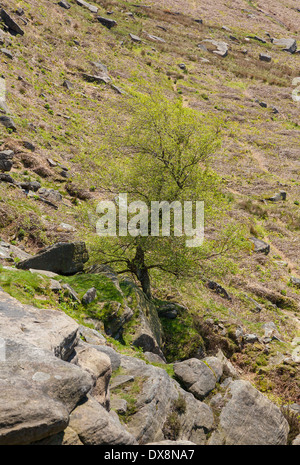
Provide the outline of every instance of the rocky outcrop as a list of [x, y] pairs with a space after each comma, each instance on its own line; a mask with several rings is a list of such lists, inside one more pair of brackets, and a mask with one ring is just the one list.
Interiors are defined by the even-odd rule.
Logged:
[[108, 385], [111, 374], [111, 365], [109, 357], [87, 345], [79, 344], [79, 324], [63, 313], [55, 310], [39, 309], [22, 304], [4, 292], [0, 290], [0, 444], [30, 444], [34, 443], [67, 444], [134, 444], [135, 440], [115, 418], [108, 413], [109, 403]]
[[223, 398], [225, 404], [221, 411], [219, 419], [219, 426], [216, 432], [214, 432], [210, 440], [210, 444], [219, 445], [223, 444], [230, 445], [283, 445], [287, 443], [287, 438], [289, 430], [289, 426], [280, 409], [257, 390], [248, 381], [238, 380], [229, 384]]
[[33, 257], [17, 264], [17, 268], [27, 270], [31, 268], [49, 271], [59, 274], [66, 275], [71, 275], [83, 270], [84, 265], [88, 260], [88, 253], [84, 242], [74, 242], [72, 243], [58, 243], [52, 246], [42, 250], [36, 255]]

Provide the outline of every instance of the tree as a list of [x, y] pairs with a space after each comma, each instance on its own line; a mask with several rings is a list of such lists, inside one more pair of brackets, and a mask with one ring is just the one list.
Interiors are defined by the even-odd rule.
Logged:
[[[205, 209], [206, 219], [218, 214], [222, 205], [225, 209], [226, 201], [219, 188], [219, 179], [208, 168], [208, 160], [214, 153], [220, 143], [219, 130], [208, 118], [189, 108], [184, 108], [181, 101], [172, 102], [156, 92], [149, 95], [138, 95], [130, 105], [131, 120], [122, 130], [122, 137], [115, 139], [121, 141], [117, 146], [119, 155], [108, 165], [106, 175], [111, 193], [127, 193], [129, 201], [143, 201], [150, 210], [152, 202], [164, 202], [205, 201]], [[98, 258], [105, 264], [114, 264], [119, 273], [130, 272], [134, 274], [141, 284], [143, 290], [147, 296], [151, 298], [150, 270], [155, 268], [178, 275], [190, 272], [196, 269], [203, 254], [201, 249], [185, 248], [185, 237], [175, 235], [175, 218], [171, 217], [170, 235], [161, 237], [141, 234], [134, 236], [100, 238], [94, 243]], [[150, 232], [150, 221], [148, 220], [148, 232]]]

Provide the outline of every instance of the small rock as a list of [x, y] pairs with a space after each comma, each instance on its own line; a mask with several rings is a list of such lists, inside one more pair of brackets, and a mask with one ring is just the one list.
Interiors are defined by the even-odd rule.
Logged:
[[129, 35], [132, 41], [137, 43], [141, 43], [142, 41], [142, 39], [140, 37], [130, 33]]
[[258, 341], [258, 336], [255, 334], [245, 334], [244, 337], [244, 341], [247, 343], [254, 343]]
[[0, 151], [0, 170], [3, 171], [10, 171], [13, 165], [13, 162], [14, 152], [11, 150]]
[[295, 287], [300, 288], [300, 279], [296, 277], [293, 277], [293, 275], [290, 279], [290, 283], [295, 286]]
[[286, 198], [287, 195], [285, 191], [280, 191], [280, 192], [275, 194], [275, 195], [271, 197], [266, 199], [267, 200], [274, 202], [277, 202], [283, 200], [283, 201], [287, 199]]
[[22, 189], [26, 191], [31, 191], [36, 192], [41, 188], [41, 184], [39, 182], [35, 181], [28, 181], [26, 182], [22, 182], [19, 184]]
[[11, 59], [13, 59], [13, 54], [8, 50], [4, 48], [2, 48], [1, 51], [4, 55]]
[[109, 29], [113, 28], [113, 27], [117, 26], [117, 22], [108, 18], [100, 17], [102, 16], [97, 16], [97, 19], [101, 24]]
[[85, 305], [87, 305], [91, 303], [96, 299], [97, 291], [95, 287], [93, 287], [87, 291], [82, 298], [82, 303]]
[[80, 303], [80, 300], [77, 293], [74, 290], [69, 284], [63, 284], [62, 287], [66, 292], [65, 294], [69, 297], [75, 302]]
[[112, 398], [111, 405], [110, 403], [112, 409], [116, 411], [119, 415], [124, 415], [127, 411], [128, 404], [127, 403], [125, 399], [118, 398], [114, 398], [113, 400]]
[[270, 251], [270, 245], [259, 239], [254, 237], [251, 237], [250, 240], [253, 244], [254, 248], [254, 251], [257, 253], [263, 253], [266, 255], [268, 255]]
[[260, 55], [259, 53], [259, 58], [261, 61], [270, 62], [272, 61], [272, 57], [269, 55], [262, 53]]
[[73, 85], [70, 81], [66, 80], [63, 82], [63, 87], [64, 87], [69, 90], [73, 87]]
[[81, 6], [85, 7], [91, 11], [93, 13], [97, 13], [98, 11], [98, 7], [94, 6], [83, 0], [76, 0], [76, 3]]
[[16, 131], [17, 128], [16, 127], [14, 122], [11, 117], [9, 117], [5, 115], [0, 115], [0, 123], [6, 127], [8, 129], [13, 130], [11, 131]]
[[58, 2], [58, 5], [66, 9], [70, 9], [71, 7], [71, 6], [67, 1], [63, 0], [62, 0]]

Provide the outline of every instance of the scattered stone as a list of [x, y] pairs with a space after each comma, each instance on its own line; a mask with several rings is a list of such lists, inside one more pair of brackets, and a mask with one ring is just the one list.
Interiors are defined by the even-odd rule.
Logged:
[[286, 51], [290, 53], [295, 53], [297, 49], [297, 43], [295, 39], [291, 39], [287, 38], [289, 39], [271, 39], [272, 43], [280, 47], [285, 51]]
[[11, 131], [16, 131], [17, 129], [14, 122], [11, 117], [4, 115], [0, 115], [0, 123], [6, 127], [8, 129], [13, 130]]
[[41, 188], [38, 192], [41, 197], [55, 203], [57, 202], [61, 202], [62, 200], [62, 196], [59, 191], [53, 189]]
[[5, 182], [11, 184], [15, 184], [15, 181], [9, 174], [5, 173], [0, 173], [0, 182]]
[[254, 343], [258, 341], [258, 336], [255, 334], [245, 334], [244, 337], [244, 341], [247, 343]]
[[295, 286], [295, 287], [300, 288], [300, 279], [296, 277], [293, 277], [293, 275], [290, 279], [290, 283]]
[[42, 250], [36, 255], [30, 259], [18, 263], [17, 268], [29, 270], [31, 268], [49, 271], [64, 275], [72, 275], [83, 270], [84, 264], [88, 259], [88, 253], [84, 242], [73, 242], [69, 243], [59, 243]]
[[208, 283], [207, 284], [210, 289], [215, 291], [216, 293], [220, 295], [224, 298], [228, 300], [231, 300], [231, 298], [227, 292], [222, 286], [217, 283], [213, 281], [208, 281]]
[[275, 194], [275, 195], [271, 197], [266, 199], [266, 200], [274, 202], [285, 201], [287, 195], [285, 191], [280, 191], [280, 192]]
[[2, 19], [6, 25], [9, 29], [11, 31], [17, 34], [24, 35], [24, 31], [21, 28], [7, 12], [2, 8], [0, 12], [0, 15]]
[[211, 47], [213, 53], [220, 55], [222, 57], [226, 57], [228, 54], [228, 44], [222, 41], [218, 41], [211, 39], [204, 39], [201, 44], [198, 45], [199, 49], [204, 43], [204, 47], [210, 49]]
[[87, 291], [82, 298], [82, 303], [85, 305], [87, 305], [91, 303], [96, 299], [97, 291], [95, 287], [93, 287]]
[[256, 36], [250, 36], [247, 38], [255, 40], [264, 44], [268, 43], [267, 42], [266, 40], [260, 37]]
[[270, 251], [270, 245], [259, 239], [254, 237], [251, 237], [250, 240], [253, 244], [254, 252], [259, 253], [263, 253], [266, 255], [268, 255]]
[[108, 70], [107, 66], [100, 62], [91, 62], [92, 65], [96, 68], [101, 71], [101, 73], [108, 75]]
[[181, 63], [178, 65], [180, 69], [185, 70], [186, 70], [186, 65], [183, 63]]
[[74, 289], [68, 284], [66, 284], [66, 283], [62, 285], [62, 290], [63, 288], [65, 292], [64, 293], [65, 295], [75, 302], [80, 303], [82, 303], [81, 302], [78, 295]]
[[10, 59], [13, 59], [13, 54], [8, 50], [4, 48], [3, 49], [2, 47], [1, 52]]
[[263, 108], [267, 108], [267, 103], [262, 101], [260, 101], [258, 102], [261, 107]]
[[57, 165], [56, 161], [55, 163], [51, 158], [48, 158], [47, 160], [49, 164], [50, 167], [56, 167]]
[[79, 330], [80, 335], [86, 343], [93, 345], [102, 345], [106, 343], [106, 340], [104, 336], [98, 331], [94, 329], [84, 326], [80, 325]]
[[60, 224], [57, 228], [56, 230], [59, 232], [76, 232], [76, 230], [72, 225], [65, 223], [60, 223]]
[[29, 191], [37, 192], [41, 187], [41, 185], [39, 182], [35, 181], [28, 181], [26, 182], [21, 182], [19, 185], [22, 189], [28, 192]]
[[166, 41], [160, 37], [153, 35], [149, 34], [147, 35], [148, 39], [152, 40], [156, 42], [165, 43]]
[[269, 55], [262, 53], [259, 54], [259, 59], [262, 61], [266, 62], [270, 62], [272, 61], [272, 57]]
[[71, 5], [66, 1], [64, 0], [62, 0], [58, 2], [58, 5], [65, 9], [70, 9], [71, 7]]
[[117, 26], [117, 22], [108, 18], [100, 17], [102, 16], [97, 16], [97, 19], [101, 24], [109, 29], [113, 28], [113, 27]]
[[13, 161], [14, 153], [12, 150], [7, 150], [3, 151], [0, 151], [0, 169], [2, 172], [5, 171], [10, 171], [13, 165]]
[[29, 150], [33, 152], [35, 151], [35, 145], [32, 143], [28, 141], [23, 141], [22, 143], [24, 147], [28, 150]]
[[203, 24], [203, 20], [201, 19], [195, 19], [194, 21], [198, 23], [199, 24]]
[[104, 83], [107, 84], [111, 82], [111, 78], [105, 74], [100, 75], [92, 75], [84, 73], [83, 74], [83, 78], [88, 82]]
[[129, 35], [132, 41], [137, 43], [141, 43], [142, 41], [142, 39], [140, 37], [130, 33]]
[[91, 11], [93, 13], [97, 13], [98, 11], [98, 7], [94, 6], [83, 0], [76, 0], [76, 3], [81, 6], [85, 7]]
[[66, 80], [65, 80], [62, 85], [68, 90], [70, 90], [73, 86], [73, 85], [70, 81]]
[[165, 364], [167, 363], [158, 355], [151, 352], [144, 352], [144, 356], [150, 363], [154, 363]]

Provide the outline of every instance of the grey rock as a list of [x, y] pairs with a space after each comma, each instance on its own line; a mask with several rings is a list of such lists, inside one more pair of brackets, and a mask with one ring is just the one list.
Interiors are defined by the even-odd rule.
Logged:
[[68, 284], [64, 284], [63, 283], [62, 288], [64, 291], [64, 295], [65, 295], [73, 301], [78, 303], [82, 303], [81, 302], [78, 295], [74, 289]]
[[79, 326], [79, 332], [82, 337], [88, 344], [101, 345], [105, 344], [107, 342], [106, 341], [105, 337], [96, 330], [85, 326], [80, 325], [82, 326]]
[[107, 354], [110, 359], [112, 367], [112, 371], [116, 371], [120, 366], [121, 362], [121, 357], [119, 353], [118, 353], [112, 348], [108, 346], [104, 345], [97, 345], [93, 344], [92, 347], [100, 352]]
[[[211, 409], [205, 404], [195, 399], [193, 395], [183, 390], [178, 383], [169, 377], [165, 370], [149, 365], [142, 361], [131, 357], [122, 356], [121, 367], [123, 372], [133, 376], [143, 382], [139, 393], [135, 394], [136, 398], [136, 412], [130, 416], [130, 420], [128, 424], [128, 429], [136, 438], [140, 444], [146, 444], [150, 442], [158, 442], [170, 439], [163, 434], [165, 430], [164, 426], [173, 407], [180, 397], [186, 406], [185, 410], [178, 414], [178, 420], [180, 424], [180, 431], [177, 440], [191, 441], [197, 444], [205, 444], [207, 439], [206, 434], [213, 429], [214, 418]], [[115, 399], [112, 392], [112, 400]]]
[[90, 397], [85, 402], [75, 408], [70, 417], [69, 427], [76, 432], [83, 444], [88, 445], [137, 445], [135, 438], [110, 415], [96, 400]]
[[113, 27], [117, 26], [117, 22], [108, 18], [103, 17], [99, 16], [97, 16], [97, 19], [101, 24], [109, 29], [113, 28]]
[[300, 434], [293, 440], [292, 445], [300, 445]]
[[77, 344], [79, 339], [78, 332], [78, 324], [72, 319], [60, 311], [45, 309], [39, 309], [34, 307], [23, 305], [15, 299], [4, 292], [0, 290], [0, 336], [3, 337], [29, 343], [33, 345], [52, 352], [57, 357], [67, 360]]
[[190, 392], [198, 399], [202, 400], [215, 388], [216, 384], [220, 379], [220, 375], [223, 371], [221, 362], [216, 357], [211, 357], [205, 362], [194, 358], [180, 362], [174, 363], [174, 370], [176, 377], [180, 380], [187, 389]]
[[57, 4], [65, 9], [70, 9], [71, 7], [71, 6], [66, 0], [62, 0], [58, 2], [59, 3]]
[[7, 13], [3, 8], [1, 8], [0, 13], [1, 18], [9, 29], [11, 31], [17, 34], [24, 35], [24, 31], [21, 28], [12, 17], [12, 16]]
[[79, 5], [84, 7], [88, 9], [93, 13], [97, 13], [98, 11], [98, 7], [95, 6], [90, 4], [87, 2], [83, 0], [76, 0], [76, 3]]
[[0, 170], [3, 171], [10, 171], [13, 165], [13, 161], [14, 153], [12, 150], [3, 150], [5, 151], [0, 151]]
[[116, 375], [118, 376], [114, 377], [110, 385], [110, 390], [113, 390], [121, 386], [134, 381], [134, 376], [130, 375]]
[[263, 253], [266, 255], [268, 255], [270, 251], [270, 245], [259, 239], [254, 237], [251, 237], [250, 240], [253, 244], [254, 248], [254, 252], [259, 253]]
[[35, 181], [28, 181], [26, 182], [22, 182], [18, 185], [24, 190], [27, 191], [31, 191], [36, 192], [41, 188], [41, 184], [39, 182]]
[[283, 50], [291, 53], [295, 53], [297, 49], [297, 43], [295, 39], [288, 38], [286, 39], [274, 39], [276, 38], [272, 39], [273, 44], [277, 46], [282, 48]]
[[69, 80], [65, 80], [62, 85], [68, 90], [70, 90], [73, 86], [73, 85]]
[[270, 62], [272, 61], [272, 57], [271, 56], [264, 53], [260, 53], [259, 55], [259, 59], [262, 61], [266, 62]]
[[124, 415], [127, 411], [128, 405], [126, 400], [124, 399], [119, 398], [115, 397], [113, 401], [111, 403], [111, 409], [112, 409], [118, 413], [120, 415]]
[[88, 82], [102, 83], [107, 84], [111, 82], [111, 78], [108, 75], [104, 74], [93, 75], [89, 74], [83, 73], [83, 78]]
[[53, 189], [41, 188], [38, 192], [40, 196], [50, 201], [51, 202], [61, 202], [62, 200], [62, 196], [58, 191]]
[[97, 292], [96, 288], [93, 287], [86, 292], [82, 298], [82, 303], [86, 305], [87, 305], [93, 302], [96, 298]]
[[147, 35], [148, 39], [149, 39], [156, 42], [165, 43], [166, 41], [160, 37], [153, 35], [149, 34]]
[[14, 58], [13, 54], [8, 50], [6, 48], [2, 48], [1, 51], [7, 58], [12, 59]]
[[286, 445], [289, 426], [279, 408], [259, 392], [247, 381], [238, 380], [231, 383], [228, 388], [227, 395], [228, 401], [225, 406], [221, 411], [219, 431], [223, 437], [223, 442], [227, 445]]
[[112, 370], [110, 359], [107, 354], [98, 351], [87, 344], [79, 342], [81, 343], [76, 346], [74, 353], [74, 360], [76, 364], [84, 370], [91, 374], [95, 382], [94, 386], [90, 392], [95, 399], [107, 410], [109, 410], [110, 406], [109, 384], [111, 376]]
[[300, 288], [300, 278], [294, 277], [292, 276], [290, 279], [290, 283], [295, 286], [295, 287]]
[[143, 40], [139, 37], [135, 35], [130, 33], [129, 35], [132, 41], [137, 43], [141, 43], [142, 41]]
[[207, 48], [212, 48], [213, 53], [217, 54], [223, 57], [226, 57], [228, 54], [228, 44], [222, 41], [219, 41], [211, 39], [204, 39], [201, 44], [205, 46]]
[[286, 200], [286, 197], [287, 195], [285, 191], [280, 191], [280, 192], [275, 194], [275, 195], [271, 197], [266, 199], [267, 200], [274, 202], [278, 202], [284, 200]]
[[0, 123], [8, 129], [13, 130], [11, 131], [16, 131], [17, 129], [15, 124], [12, 118], [6, 115], [0, 115]]
[[0, 173], [0, 182], [5, 182], [11, 184], [15, 184], [15, 181], [9, 174], [5, 173]]
[[254, 343], [258, 341], [258, 336], [255, 334], [245, 334], [244, 337], [244, 341], [247, 343]]
[[52, 246], [42, 250], [36, 255], [33, 257], [17, 264], [17, 268], [23, 269], [27, 269], [31, 268], [45, 270], [64, 275], [71, 275], [83, 270], [84, 264], [88, 259], [88, 255], [85, 244], [84, 242], [73, 242], [69, 243], [58, 243]]
[[144, 352], [144, 355], [147, 360], [151, 363], [157, 363], [164, 364], [166, 363], [164, 359], [163, 359], [159, 356], [158, 355], [151, 352]]

